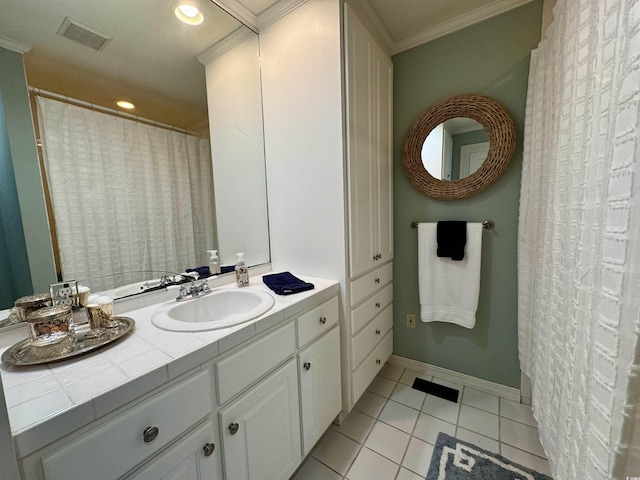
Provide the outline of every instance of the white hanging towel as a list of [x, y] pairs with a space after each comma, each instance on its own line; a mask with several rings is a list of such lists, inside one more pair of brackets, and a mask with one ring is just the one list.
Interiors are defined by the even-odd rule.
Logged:
[[464, 259], [460, 261], [455, 261], [447, 257], [437, 257], [437, 223], [419, 223], [418, 228], [418, 258], [419, 280], [419, 294], [421, 309], [421, 318], [423, 322], [429, 322], [436, 321], [454, 323], [470, 329], [475, 326], [480, 286], [480, 276], [482, 232], [483, 228], [481, 223], [467, 223], [467, 239]]

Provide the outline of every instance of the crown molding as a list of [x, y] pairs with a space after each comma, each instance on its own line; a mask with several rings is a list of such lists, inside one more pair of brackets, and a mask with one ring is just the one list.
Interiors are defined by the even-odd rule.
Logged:
[[257, 22], [258, 30], [261, 31], [278, 20], [308, 1], [309, 0], [281, 0], [276, 3], [262, 12], [257, 17]]
[[395, 41], [379, 16], [368, 0], [349, 0], [347, 3], [357, 12], [359, 17], [369, 28], [370, 32], [374, 35], [385, 51], [389, 54], [394, 50]]
[[244, 24], [256, 33], [258, 32], [258, 23], [257, 16], [241, 3], [237, 0], [210, 0], [214, 3]]
[[240, 27], [219, 41], [196, 56], [197, 60], [204, 65], [205, 65], [214, 60], [249, 38], [255, 37], [255, 33], [247, 28]]
[[24, 54], [31, 50], [32, 46], [22, 43], [0, 35], [0, 47], [22, 54]]
[[439, 24], [423, 31], [416, 35], [402, 41], [396, 43], [391, 54], [396, 54], [423, 44], [443, 36], [460, 30], [503, 13], [528, 3], [534, 0], [496, 0], [491, 3]]

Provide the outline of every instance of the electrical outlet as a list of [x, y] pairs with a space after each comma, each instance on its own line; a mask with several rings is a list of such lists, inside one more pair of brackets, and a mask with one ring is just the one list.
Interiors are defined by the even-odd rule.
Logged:
[[409, 328], [416, 328], [416, 318], [415, 314], [408, 313], [406, 316], [406, 326]]
[[52, 299], [53, 305], [71, 306], [69, 307], [75, 306], [74, 291], [77, 292], [77, 283], [74, 279], [70, 281], [50, 284], [50, 292]]

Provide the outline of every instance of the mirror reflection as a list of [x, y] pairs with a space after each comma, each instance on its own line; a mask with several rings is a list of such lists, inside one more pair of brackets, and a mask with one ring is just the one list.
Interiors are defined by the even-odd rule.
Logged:
[[440, 124], [429, 133], [422, 146], [421, 157], [425, 169], [436, 179], [453, 181], [465, 178], [474, 173], [482, 164], [487, 157], [490, 145], [489, 138], [485, 129], [479, 122], [467, 117], [455, 117]]
[[[58, 177], [55, 198], [42, 213], [42, 224], [50, 222], [53, 250], [61, 257], [60, 236], [67, 236], [65, 249], [80, 249], [79, 243], [90, 243], [96, 248], [85, 253], [86, 263], [80, 270], [65, 269], [62, 257], [39, 268], [48, 272], [45, 279], [32, 279], [37, 290], [60, 279], [74, 279], [96, 291], [134, 284], [127, 292], [144, 290], [191, 268], [210, 265], [209, 250], [218, 249], [219, 265], [234, 265], [236, 252], [244, 251], [248, 266], [268, 263], [269, 258], [258, 45], [257, 35], [209, 0], [198, 1], [205, 21], [196, 27], [180, 23], [173, 13], [175, 2], [164, 0], [142, 0], [126, 3], [67, 0], [48, 2], [4, 1], [0, 27], [4, 37], [32, 47], [24, 56], [27, 84], [40, 90], [43, 96], [62, 104], [59, 110], [80, 109], [97, 123], [96, 132], [105, 133], [112, 128], [96, 118], [103, 115], [124, 125], [115, 144], [84, 133], [86, 151], [102, 150], [100, 169], [85, 158], [68, 159], [79, 149], [61, 150], [62, 165], [73, 170], [74, 175]], [[123, 172], [108, 164], [125, 148], [122, 139], [134, 133], [128, 122], [143, 124], [145, 143], [162, 129], [164, 137], [140, 147], [148, 158], [144, 164], [131, 164], [142, 157], [141, 151], [119, 158]], [[108, 40], [96, 50], [60, 34], [65, 21], [98, 33]], [[90, 201], [101, 195], [120, 226], [104, 231], [105, 213], [94, 211]], [[125, 234], [124, 246], [140, 246], [142, 250], [124, 249], [119, 258], [106, 254], [116, 237]], [[158, 172], [169, 156], [182, 157], [168, 167], [168, 178], [185, 182], [178, 185], [161, 182]], [[67, 133], [43, 133], [44, 153], [51, 157], [51, 150]], [[136, 106], [125, 120], [114, 112], [116, 100], [128, 100]], [[40, 163], [48, 181], [48, 170], [63, 168], [43, 156]], [[154, 227], [155, 247], [140, 233], [146, 224]], [[63, 215], [69, 203], [80, 208], [73, 216]], [[12, 307], [14, 298], [1, 298], [0, 309]], [[190, 224], [191, 209], [202, 218], [195, 227]], [[53, 125], [65, 114], [53, 111], [48, 120]], [[155, 180], [143, 191], [143, 172]], [[93, 178], [94, 185], [80, 185], [82, 175]], [[26, 249], [30, 259], [34, 256], [27, 240]], [[41, 124], [48, 121], [40, 106]], [[38, 101], [34, 96], [31, 107], [36, 112]], [[40, 136], [43, 125], [36, 124], [36, 135]], [[153, 261], [136, 265], [144, 256]], [[205, 163], [199, 167], [187, 165], [196, 161]], [[137, 197], [125, 197], [124, 191], [133, 192]], [[105, 195], [100, 194], [99, 183], [103, 183]]]

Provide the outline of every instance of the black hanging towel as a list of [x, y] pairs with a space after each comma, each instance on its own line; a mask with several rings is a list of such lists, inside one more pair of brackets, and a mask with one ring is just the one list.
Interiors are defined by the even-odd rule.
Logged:
[[465, 248], [467, 236], [466, 221], [440, 221], [437, 225], [437, 257], [449, 257], [453, 260], [460, 261], [464, 259]]

